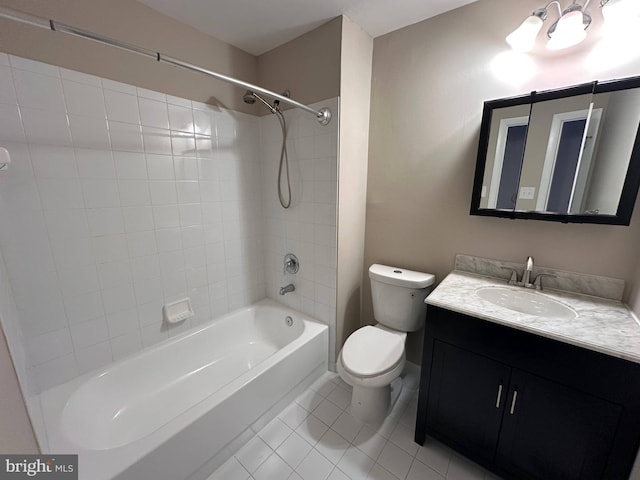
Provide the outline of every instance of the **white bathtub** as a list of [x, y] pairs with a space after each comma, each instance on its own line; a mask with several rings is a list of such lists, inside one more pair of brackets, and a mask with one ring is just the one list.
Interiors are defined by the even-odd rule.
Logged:
[[[83, 381], [60, 387], [51, 395], [42, 397], [51, 453], [79, 453], [79, 479], [84, 480], [176, 480], [198, 478], [206, 474], [206, 466], [216, 467], [215, 460], [228, 444], [299, 385], [314, 373], [326, 371], [328, 346], [328, 327], [270, 300], [264, 300], [252, 306], [241, 309], [214, 320], [196, 330], [171, 339], [108, 366]], [[292, 326], [286, 323], [287, 316], [293, 319]], [[46, 402], [59, 404], [57, 409]]]

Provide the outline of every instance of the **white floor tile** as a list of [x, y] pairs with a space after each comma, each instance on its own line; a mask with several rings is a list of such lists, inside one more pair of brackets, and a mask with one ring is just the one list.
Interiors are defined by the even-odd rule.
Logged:
[[295, 431], [303, 438], [312, 445], [315, 446], [320, 439], [330, 427], [314, 416], [309, 414]]
[[288, 406], [280, 415], [265, 426], [233, 457], [215, 472], [208, 480], [459, 480], [500, 480], [477, 465], [429, 437], [421, 447], [414, 442], [414, 425], [417, 406], [417, 391], [404, 391], [388, 417], [380, 425], [365, 425], [350, 415], [350, 388], [336, 374], [328, 373], [314, 383], [311, 388]]
[[363, 428], [364, 424], [347, 413], [343, 413], [338, 418], [333, 424], [331, 428], [350, 442], [352, 442], [360, 431]]
[[331, 473], [327, 480], [351, 480], [347, 475], [338, 468], [336, 467]]
[[416, 458], [420, 461], [439, 473], [440, 475], [445, 476], [448, 470], [452, 455], [451, 450], [429, 437], [427, 437], [423, 446], [419, 447]]
[[263, 462], [253, 475], [254, 480], [267, 480], [286, 479], [294, 470], [280, 457], [275, 452]]
[[325, 400], [324, 396], [313, 390], [308, 390], [305, 392], [296, 399], [296, 403], [301, 406], [307, 411], [312, 412], [319, 404]]
[[326, 480], [335, 466], [325, 457], [315, 449], [310, 451], [308, 455], [303, 460], [300, 465], [296, 468], [296, 472], [305, 480]]
[[413, 457], [418, 452], [419, 446], [414, 440], [414, 428], [410, 429], [403, 425], [399, 423], [396, 427], [391, 436], [389, 440], [402, 449]]
[[282, 457], [287, 463], [295, 469], [312, 448], [312, 446], [296, 433], [294, 431], [280, 446], [275, 452]]
[[387, 442], [380, 455], [378, 458], [377, 463], [392, 473], [397, 477], [403, 479], [405, 478], [410, 468], [413, 458], [413, 456], [409, 454], [391, 442]]
[[376, 430], [366, 424], [361, 430], [352, 443], [375, 461], [378, 457], [388, 440], [382, 436], [378, 434]]
[[293, 430], [279, 418], [275, 418], [261, 430], [258, 434], [272, 449], [276, 450], [291, 434]]
[[247, 480], [250, 476], [249, 472], [243, 467], [235, 457], [232, 457], [213, 473], [207, 480]]
[[374, 461], [361, 451], [354, 447], [350, 447], [345, 453], [337, 465], [339, 469], [345, 473], [353, 480], [357, 480], [366, 479], [369, 472], [374, 465]]
[[306, 418], [309, 414], [309, 412], [298, 404], [294, 402], [281, 413], [278, 417], [291, 428], [295, 430]]
[[350, 404], [352, 395], [351, 390], [348, 390], [338, 385], [326, 396], [327, 399], [343, 409], [347, 408]]
[[367, 477], [368, 480], [399, 480], [397, 476], [394, 475], [388, 471], [378, 464], [375, 464], [369, 473]]
[[445, 477], [441, 475], [437, 472], [421, 462], [415, 459], [411, 467], [406, 480], [445, 480]]
[[243, 447], [240, 450], [235, 456], [245, 469], [250, 473], [255, 472], [262, 463], [271, 455], [273, 451], [262, 439], [256, 436]]
[[315, 446], [315, 448], [319, 451], [333, 463], [337, 464], [347, 449], [351, 445], [348, 441], [334, 431], [329, 429]]
[[322, 421], [329, 426], [333, 424], [338, 417], [342, 414], [343, 410], [335, 404], [325, 399], [311, 412], [314, 416], [318, 418]]

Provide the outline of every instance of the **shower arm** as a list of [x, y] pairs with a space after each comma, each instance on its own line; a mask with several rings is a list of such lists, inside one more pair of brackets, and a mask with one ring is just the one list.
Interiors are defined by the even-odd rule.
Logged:
[[0, 18], [4, 18], [25, 24], [45, 29], [73, 35], [125, 50], [175, 66], [207, 75], [227, 83], [232, 84], [251, 91], [262, 94], [313, 114], [322, 125], [327, 125], [331, 119], [331, 112], [327, 107], [316, 110], [310, 107], [285, 96], [241, 80], [212, 71], [151, 50], [108, 37], [70, 25], [0, 6]]

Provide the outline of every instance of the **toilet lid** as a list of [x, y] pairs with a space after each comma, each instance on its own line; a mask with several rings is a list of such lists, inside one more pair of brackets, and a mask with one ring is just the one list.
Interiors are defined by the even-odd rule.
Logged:
[[366, 326], [357, 330], [347, 338], [342, 350], [342, 363], [345, 368], [356, 375], [364, 377], [382, 374], [396, 366], [401, 361], [404, 351], [404, 341], [407, 333], [401, 332], [395, 332], [378, 327]]

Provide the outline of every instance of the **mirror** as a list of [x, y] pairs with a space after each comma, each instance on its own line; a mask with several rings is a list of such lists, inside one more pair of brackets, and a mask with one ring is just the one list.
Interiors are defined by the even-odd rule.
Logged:
[[640, 184], [640, 76], [628, 79], [601, 83], [596, 82], [562, 89], [485, 102], [481, 129], [471, 210], [472, 215], [548, 220], [566, 222], [628, 225]]

